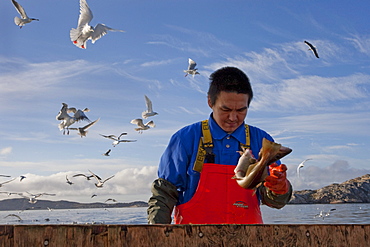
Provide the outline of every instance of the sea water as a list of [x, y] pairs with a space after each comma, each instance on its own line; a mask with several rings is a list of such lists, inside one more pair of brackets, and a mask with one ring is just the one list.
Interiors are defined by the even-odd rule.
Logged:
[[[9, 224], [13, 225], [20, 224], [147, 224], [147, 215], [145, 206], [137, 208], [105, 208], [83, 209], [61, 209], [39, 210], [9, 211], [0, 211], [0, 225]], [[261, 207], [263, 218], [265, 224], [370, 224], [370, 204], [313, 204], [287, 205], [281, 209], [273, 209], [263, 205]]]

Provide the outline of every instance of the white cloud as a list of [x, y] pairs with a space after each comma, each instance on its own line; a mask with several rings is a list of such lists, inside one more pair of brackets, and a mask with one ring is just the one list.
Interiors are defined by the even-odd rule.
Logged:
[[[73, 177], [74, 174], [82, 173], [77, 171], [60, 172], [45, 176], [33, 174], [31, 173], [23, 174], [26, 178], [21, 181], [18, 179], [4, 185], [3, 191], [23, 193], [27, 191], [34, 194], [37, 193], [55, 193], [57, 196], [45, 196], [39, 199], [56, 200], [61, 200], [61, 198], [80, 196], [83, 197], [88, 198], [95, 193], [101, 196], [118, 195], [123, 198], [126, 195], [145, 195], [150, 193], [150, 188], [151, 184], [157, 177], [157, 166], [146, 166], [141, 168], [130, 168], [124, 169], [114, 174], [115, 176], [106, 182], [102, 188], [96, 188], [94, 184], [96, 181], [93, 177], [90, 181], [82, 177]], [[72, 185], [66, 184], [66, 175], [73, 184]], [[7, 198], [7, 194], [0, 194], [0, 198]], [[99, 174], [103, 181], [107, 178]], [[90, 172], [81, 172], [89, 176]]]
[[290, 174], [288, 178], [291, 182], [294, 190], [311, 189], [318, 189], [333, 183], [341, 183], [351, 179], [365, 175], [370, 173], [370, 168], [365, 169], [361, 169], [355, 168], [350, 166], [348, 162], [344, 160], [338, 160], [328, 166], [322, 167], [311, 165], [307, 162], [304, 167], [300, 169], [300, 178], [298, 178], [296, 171], [296, 167], [292, 168], [288, 170]]
[[3, 156], [10, 154], [12, 151], [12, 147], [7, 147], [0, 149], [0, 155], [5, 155]]
[[346, 38], [345, 39], [349, 40], [358, 51], [368, 56], [370, 56], [370, 37], [367, 35], [352, 34], [352, 37]]

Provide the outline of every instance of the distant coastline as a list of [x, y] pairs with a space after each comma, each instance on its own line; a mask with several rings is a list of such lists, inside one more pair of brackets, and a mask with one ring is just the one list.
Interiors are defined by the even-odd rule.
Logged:
[[[327, 204], [350, 203], [370, 203], [370, 174], [366, 174], [366, 175], [353, 179], [347, 181], [340, 184], [332, 184], [317, 190], [310, 190], [294, 191], [291, 200], [288, 204]], [[17, 198], [13, 199], [0, 200], [0, 211], [25, 210], [45, 210], [49, 208], [52, 209], [71, 209], [104, 208], [116, 208], [139, 207], [146, 207], [149, 205], [144, 201], [137, 201], [126, 203], [82, 203], [63, 200], [57, 201], [43, 200], [39, 200], [34, 204], [29, 203], [27, 199], [21, 198]]]
[[34, 204], [29, 203], [27, 199], [21, 198], [16, 198], [14, 199], [6, 199], [0, 201], [0, 211], [24, 210], [38, 210], [57, 209], [67, 209], [100, 208], [121, 208], [126, 207], [124, 208], [131, 207], [147, 207], [147, 202], [141, 201], [137, 201], [126, 203], [82, 203], [63, 200], [57, 201], [43, 200], [39, 200]]

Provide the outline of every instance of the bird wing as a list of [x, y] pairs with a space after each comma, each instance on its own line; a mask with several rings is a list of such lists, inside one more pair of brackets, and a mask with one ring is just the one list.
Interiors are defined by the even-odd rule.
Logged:
[[87, 0], [80, 0], [80, 14], [79, 16], [77, 29], [79, 29], [80, 31], [85, 27], [83, 26], [88, 25], [93, 18], [93, 16], [92, 12], [89, 7], [86, 1]]
[[121, 133], [118, 137], [118, 141], [119, 141], [122, 135], [128, 135], [126, 134], [128, 133], [125, 132]]
[[134, 119], [129, 123], [135, 124], [140, 127], [144, 128], [145, 127], [143, 123], [143, 120], [141, 119]]
[[5, 184], [13, 181], [17, 178], [13, 178], [13, 179], [3, 182], [0, 184]]
[[85, 121], [91, 122], [87, 116], [85, 115], [84, 111], [83, 111], [79, 109], [79, 110], [76, 111], [74, 115], [74, 118], [77, 120], [75, 121], [87, 120]]
[[89, 170], [88, 170], [98, 182], [101, 182], [100, 179], [101, 181], [100, 177], [99, 177]]
[[19, 3], [14, 0], [12, 0], [13, 4], [18, 12], [21, 16], [23, 19], [27, 19], [28, 17], [24, 9]]
[[115, 176], [116, 175], [113, 175], [109, 177], [102, 182], [104, 183]]
[[117, 137], [114, 135], [110, 135], [108, 136], [100, 134], [102, 136], [109, 139], [113, 140], [118, 141]]
[[149, 121], [146, 125], [153, 128], [155, 127], [155, 124], [153, 120], [152, 120], [150, 121]]
[[81, 176], [88, 177], [84, 174], [76, 174], [71, 177], [74, 177]]
[[108, 33], [108, 31], [110, 31], [125, 32], [122, 30], [114, 29], [107, 26], [103, 24], [99, 23], [94, 27], [94, 31], [91, 35], [92, 44], [93, 42], [94, 44], [96, 40], [100, 39], [100, 38]]
[[120, 142], [136, 142], [138, 140], [120, 140]]
[[190, 57], [189, 59], [189, 63], [188, 70], [194, 70], [196, 66], [197, 65], [195, 61], [193, 61]]
[[81, 128], [84, 130], [88, 129], [89, 128], [93, 125], [100, 120], [100, 118], [90, 123], [83, 127]]
[[310, 50], [312, 50], [314, 54], [317, 58], [319, 58], [318, 51], [317, 53], [317, 48], [313, 45], [307, 41], [304, 41], [304, 43], [310, 47]]
[[153, 112], [152, 107], [152, 103], [150, 99], [145, 95], [144, 94], [147, 108], [147, 112]]

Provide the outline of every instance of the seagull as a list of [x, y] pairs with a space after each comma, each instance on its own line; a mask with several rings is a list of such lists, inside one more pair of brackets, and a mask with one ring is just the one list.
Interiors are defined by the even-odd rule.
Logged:
[[9, 214], [3, 218], [6, 218], [12, 216], [18, 218], [19, 221], [22, 221], [22, 219], [19, 215], [13, 214]]
[[152, 105], [152, 103], [150, 99], [145, 95], [144, 94], [146, 103], [147, 110], [143, 112], [142, 113], [142, 118], [147, 119], [149, 117], [154, 116], [159, 114], [157, 112], [153, 112]]
[[117, 137], [114, 135], [110, 135], [108, 136], [100, 134], [102, 136], [109, 139], [113, 140], [112, 144], [114, 147], [120, 143], [123, 142], [136, 142], [136, 140], [122, 140], [120, 139], [122, 135], [126, 135], [128, 134], [124, 132], [122, 133]]
[[106, 203], [109, 201], [117, 202], [118, 201], [112, 198], [108, 198], [110, 199], [105, 200], [105, 204]]
[[310, 158], [308, 159], [306, 159], [298, 165], [297, 170], [298, 177], [300, 177], [300, 168], [304, 167], [304, 163], [309, 160], [313, 160]]
[[[71, 177], [73, 177], [82, 176], [86, 178], [88, 180], [89, 180], [95, 176], [92, 175], [78, 174], [76, 174]], [[101, 178], [100, 177], [96, 175], [100, 180]]]
[[318, 51], [317, 53], [317, 48], [313, 45], [307, 41], [304, 41], [305, 44], [309, 46], [309, 50], [311, 50], [317, 58], [319, 58]]
[[107, 156], [111, 156], [109, 154], [111, 151], [111, 149], [110, 149], [103, 154], [101, 155]]
[[78, 21], [78, 25], [76, 29], [72, 28], [70, 31], [70, 37], [72, 42], [79, 48], [86, 49], [86, 44], [89, 39], [92, 40], [93, 45], [97, 39], [99, 39], [110, 31], [124, 32], [123, 30], [119, 30], [111, 28], [105, 25], [100, 23], [95, 26], [95, 28], [89, 25], [90, 21], [93, 19], [93, 15], [86, 1], [87, 0], [80, 0], [80, 13]]
[[32, 194], [26, 191], [29, 195], [28, 196], [24, 195], [22, 194], [24, 193], [18, 193], [18, 195], [23, 197], [27, 199], [29, 199], [29, 203], [32, 203], [33, 204], [37, 202], [37, 198], [43, 195], [46, 195], [55, 196], [55, 194], [44, 193]]
[[1, 187], [5, 184], [13, 181], [17, 178], [13, 178], [13, 179], [0, 183], [0, 187]]
[[34, 20], [39, 21], [39, 19], [31, 18], [28, 17], [24, 9], [19, 3], [14, 0], [12, 0], [12, 2], [14, 6], [20, 15], [21, 17], [20, 19], [17, 15], [14, 19], [15, 24], [21, 28], [26, 24], [32, 22]]
[[[61, 120], [61, 122], [58, 126], [60, 130], [63, 130], [63, 134], [65, 134], [66, 129], [67, 131], [67, 136], [69, 133], [69, 126], [70, 126], [76, 122], [82, 121], [84, 120], [88, 122], [91, 122], [87, 116], [86, 116], [85, 112], [89, 111], [88, 107], [83, 110], [77, 109], [73, 107], [69, 108], [67, 104], [66, 103], [62, 103], [62, 107], [56, 117], [56, 120]], [[74, 115], [70, 117], [69, 113], [74, 113]]]
[[20, 177], [20, 182], [27, 177], [22, 175]]
[[69, 128], [69, 130], [77, 130], [79, 135], [81, 136], [81, 138], [85, 136], [85, 138], [88, 132], [87, 129], [91, 127], [93, 125], [100, 120], [100, 118], [90, 123], [83, 127], [75, 128]]
[[135, 128], [135, 130], [139, 132], [140, 133], [141, 133], [145, 130], [149, 129], [150, 127], [154, 128], [155, 126], [154, 122], [152, 121], [150, 121], [144, 125], [143, 120], [141, 119], [134, 119], [129, 123], [135, 124], [140, 128]]
[[74, 184], [72, 183], [74, 182], [71, 182], [68, 178], [66, 174], [66, 183], [68, 183], [70, 185]]
[[189, 74], [193, 75], [193, 78], [196, 74], [200, 74], [195, 67], [197, 66], [195, 65], [197, 65], [195, 61], [194, 61], [190, 58], [189, 57], [188, 64], [189, 62], [188, 69], [183, 71], [186, 73], [185, 76], [185, 77]]
[[99, 182], [95, 183], [95, 186], [99, 188], [103, 187], [104, 183], [115, 176], [116, 175], [113, 175], [109, 177], [103, 181], [102, 180], [101, 178], [100, 178], [95, 174], [89, 170], [89, 171], [95, 178], [95, 179]]
[[10, 177], [12, 176], [6, 175], [0, 175], [0, 177]]
[[321, 209], [320, 213], [315, 215], [314, 218], [318, 217], [322, 217], [323, 221], [324, 219], [324, 218], [330, 215], [330, 212], [334, 211], [337, 209], [333, 208], [331, 209], [327, 212], [325, 212], [322, 210]]

